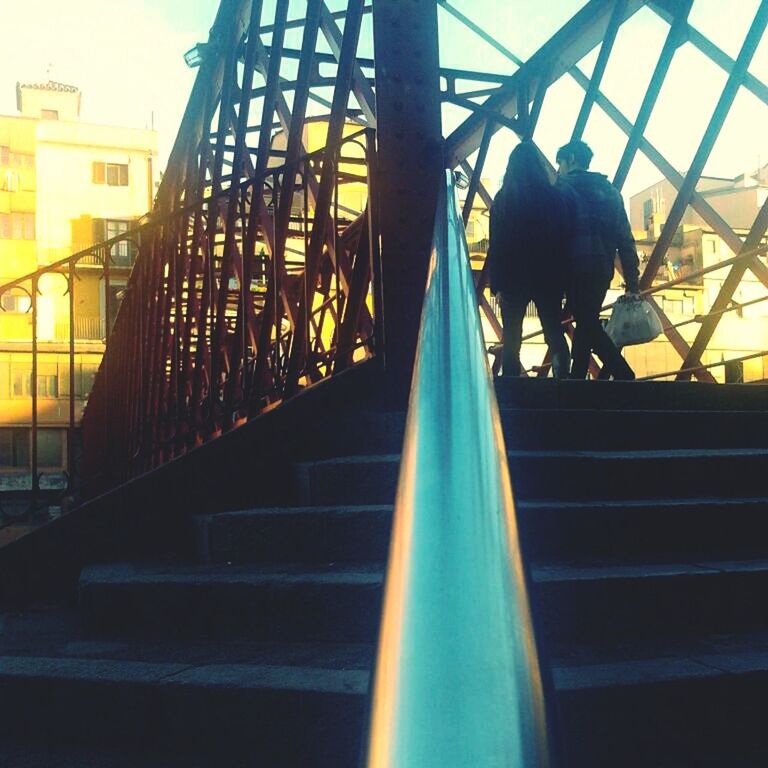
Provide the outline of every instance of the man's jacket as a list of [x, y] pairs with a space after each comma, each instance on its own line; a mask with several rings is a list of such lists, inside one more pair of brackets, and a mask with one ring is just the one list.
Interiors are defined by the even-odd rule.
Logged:
[[613, 276], [615, 257], [618, 252], [626, 285], [629, 291], [638, 291], [639, 273], [639, 263], [634, 240], [621, 195], [603, 174], [576, 169], [557, 182], [565, 198], [571, 224], [568, 257], [569, 270], [574, 274], [590, 274], [608, 283]]

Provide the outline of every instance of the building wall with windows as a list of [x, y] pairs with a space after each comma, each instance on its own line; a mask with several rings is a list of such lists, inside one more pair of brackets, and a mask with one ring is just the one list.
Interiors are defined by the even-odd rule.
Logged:
[[38, 128], [37, 159], [38, 163], [37, 230], [40, 263], [54, 262], [88, 246], [96, 239], [103, 239], [107, 234], [103, 226], [96, 223], [108, 220], [129, 222], [151, 209], [153, 188], [152, 162], [156, 144], [155, 132], [43, 120]]
[[[52, 263], [126, 231], [151, 208], [154, 189], [154, 164], [158, 149], [155, 131], [80, 123], [81, 93], [76, 87], [53, 82], [17, 85], [18, 116], [0, 116], [0, 285], [35, 271], [40, 266]], [[70, 368], [69, 344], [70, 325], [66, 275], [47, 274], [39, 280], [37, 333], [39, 345], [37, 381], [32, 383], [32, 321], [29, 283], [0, 295], [0, 391], [0, 489], [18, 486], [19, 479], [29, 472], [31, 449], [31, 393], [36, 387], [40, 430], [38, 435], [39, 471], [55, 474], [67, 465], [67, 428], [69, 424]], [[110, 317], [106, 317], [106, 288], [102, 263], [98, 257], [87, 256], [78, 263], [74, 294], [74, 324], [75, 346], [74, 371], [75, 416], [78, 423], [102, 356], [107, 329], [113, 321], [136, 254], [133, 245], [121, 243], [112, 247], [110, 267]]]
[[[702, 359], [706, 363], [714, 363], [768, 350], [768, 301], [756, 301], [768, 295], [766, 287], [748, 270], [735, 292], [727, 311], [723, 315]], [[656, 278], [657, 283], [678, 279], [736, 256], [725, 241], [689, 206]], [[729, 179], [703, 177], [697, 187], [698, 191], [740, 237], [745, 238], [768, 194], [768, 165]], [[686, 281], [657, 295], [659, 304], [687, 342], [692, 342], [700, 328], [699, 318], [709, 312], [729, 271], [727, 267]], [[630, 198], [630, 221], [635, 234], [642, 267], [652, 253], [677, 192], [671, 183], [665, 180], [638, 193]], [[625, 350], [628, 360], [640, 373], [672, 370], [680, 365], [679, 356], [665, 343], [660, 341]], [[742, 367], [745, 380], [768, 380], [768, 356], [743, 361]], [[725, 380], [725, 367], [717, 366], [711, 372], [719, 380]]]
[[0, 116], [0, 282], [33, 270], [37, 267], [36, 232], [36, 175], [35, 158], [37, 121], [30, 119]]

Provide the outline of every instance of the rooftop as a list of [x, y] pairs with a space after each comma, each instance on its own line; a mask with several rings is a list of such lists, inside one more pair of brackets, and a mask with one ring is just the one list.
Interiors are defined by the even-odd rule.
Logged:
[[50, 80], [46, 83], [17, 83], [17, 89], [28, 88], [58, 92], [73, 93], [80, 92], [78, 87]]

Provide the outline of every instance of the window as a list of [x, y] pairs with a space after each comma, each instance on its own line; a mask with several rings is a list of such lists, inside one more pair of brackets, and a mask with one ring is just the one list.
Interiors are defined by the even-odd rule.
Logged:
[[653, 200], [649, 198], [643, 202], [643, 217], [644, 223], [643, 227], [646, 231], [649, 229], [652, 221], [654, 210]]
[[59, 120], [59, 114], [58, 110], [42, 109], [41, 114], [42, 119], [55, 120]]
[[[118, 266], [132, 266], [130, 241], [124, 240], [113, 245], [111, 251], [112, 263]], [[129, 222], [121, 220], [106, 220], [106, 239], [109, 240], [126, 233], [129, 228]]]
[[93, 162], [93, 184], [106, 184], [110, 186], [128, 186], [128, 164], [120, 164], [97, 162]]
[[5, 312], [24, 313], [29, 311], [31, 307], [31, 298], [27, 293], [20, 289], [10, 289], [3, 294], [0, 298], [0, 306]]
[[44, 374], [37, 377], [37, 390], [38, 397], [54, 399], [58, 397], [58, 376], [55, 374]]
[[33, 169], [35, 166], [34, 155], [24, 153], [10, 152], [10, 166], [19, 169]]
[[[17, 368], [12, 371], [12, 397], [17, 398], [27, 398], [31, 397], [31, 380], [32, 378], [30, 369], [19, 369]], [[46, 373], [37, 375], [37, 394], [39, 398], [57, 399], [59, 394], [58, 379], [57, 373]]]
[[64, 453], [63, 449], [64, 439], [64, 429], [38, 429], [38, 464], [39, 468], [46, 468], [50, 469], [63, 467], [63, 463]]
[[9, 151], [10, 151], [8, 146], [0, 146], [0, 166], [9, 166]]
[[0, 431], [0, 467], [5, 468], [14, 468], [27, 469], [30, 464], [29, 430], [25, 428], [2, 428]]
[[12, 397], [31, 397], [31, 371], [27, 370], [14, 369], [12, 372]]
[[10, 399], [10, 371], [11, 367], [9, 362], [0, 362], [0, 400]]
[[11, 375], [11, 394], [15, 397], [29, 397], [31, 393], [29, 385], [32, 379], [32, 374], [28, 371], [23, 371], [15, 368]]
[[11, 213], [9, 214], [0, 214], [0, 239], [27, 240], [35, 240], [35, 213]]
[[19, 187], [19, 172], [7, 169], [2, 176], [2, 187], [3, 191], [14, 192], [18, 191]]

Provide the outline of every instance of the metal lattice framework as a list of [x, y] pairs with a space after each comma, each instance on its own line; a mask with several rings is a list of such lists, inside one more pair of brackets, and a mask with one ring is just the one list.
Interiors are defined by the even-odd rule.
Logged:
[[[529, 59], [523, 61], [446, 0], [429, 4], [381, 0], [348, 0], [341, 11], [321, 0], [277, 0], [268, 19], [263, 0], [222, 0], [208, 43], [199, 47], [202, 63], [149, 221], [128, 235], [139, 252], [83, 421], [89, 476], [103, 478], [94, 487], [109, 485], [158, 465], [227, 430], [307, 386], [367, 358], [414, 345], [421, 302], [428, 246], [439, 177], [412, 167], [391, 168], [399, 155], [390, 148], [420, 134], [429, 116], [440, 129], [440, 110], [460, 106], [471, 113], [444, 141], [445, 161], [470, 177], [463, 214], [466, 223], [478, 197], [489, 208], [493, 199], [481, 181], [494, 134], [503, 130], [534, 141], [543, 104], [552, 85], [565, 76], [573, 79], [585, 93], [571, 136], [580, 137], [593, 110], [600, 109], [627, 137], [613, 181], [620, 190], [638, 153], [643, 154], [678, 191], [641, 282], [653, 301], [654, 279], [687, 207], [692, 207], [737, 255], [714, 268], [731, 268], [710, 313], [690, 345], [655, 303], [667, 337], [682, 359], [678, 377], [714, 381], [701, 357], [747, 269], [768, 287], [768, 268], [760, 257], [768, 219], [766, 203], [743, 240], [695, 188], [740, 87], [768, 106], [768, 87], [747, 71], [768, 22], [768, 0], [762, 0], [735, 60], [688, 23], [693, 0], [591, 0]], [[644, 135], [677, 50], [692, 45], [727, 74], [724, 86], [686, 173], [680, 173]], [[645, 5], [668, 24], [666, 39], [634, 122], [624, 115], [600, 89], [620, 27]], [[508, 75], [438, 67], [437, 50], [427, 51], [430, 36], [436, 37], [437, 5], [510, 62]], [[108, 272], [112, 244], [97, 246], [1, 288], [34, 285], [44, 271], [56, 271], [70, 276], [79, 259], [96, 254]], [[484, 270], [476, 273], [478, 303], [487, 323], [500, 339], [503, 330], [490, 302]], [[392, 269], [399, 246], [386, 244], [397, 226], [405, 226], [419, 256]], [[595, 48], [599, 57], [589, 78], [577, 64]], [[309, 146], [311, 128], [321, 125], [320, 147]], [[346, 204], [346, 189], [358, 189], [358, 207]], [[411, 274], [412, 293], [392, 291]], [[408, 20], [434, 18], [421, 32]], [[418, 88], [435, 97], [413, 105]], [[406, 219], [416, 200], [423, 216]], [[409, 325], [397, 325], [402, 314], [417, 316]], [[301, 7], [301, 16], [289, 19], [289, 7]], [[396, 60], [413, 54], [398, 72]]]
[[[612, 181], [621, 191], [637, 153], [641, 152], [678, 191], [641, 278], [641, 287], [662, 321], [664, 333], [682, 360], [677, 379], [687, 379], [692, 375], [703, 381], [716, 381], [700, 359], [747, 269], [768, 288], [768, 269], [759, 257], [766, 252], [760, 246], [768, 226], [768, 202], [762, 206], [745, 240], [741, 238], [695, 188], [740, 88], [745, 88], [768, 106], [768, 87], [747, 71], [764, 32], [768, 18], [768, 3], [761, 2], [735, 61], [687, 22], [694, 0], [659, 0], [647, 3], [640, 0], [617, 0], [589, 4], [525, 63], [445, 1], [439, 2], [519, 68], [507, 81], [484, 94], [482, 103], [456, 94], [449, 79], [446, 99], [471, 110], [473, 114], [447, 138], [447, 150], [452, 166], [459, 166], [471, 177], [463, 216], [466, 223], [477, 193], [490, 208], [491, 198], [480, 182], [492, 134], [503, 128], [511, 128], [520, 138], [535, 139], [536, 124], [549, 87], [565, 74], [573, 78], [584, 91], [584, 98], [570, 138], [581, 138], [593, 107], [598, 106], [628, 138]], [[653, 287], [653, 282], [688, 206], [692, 207], [738, 256], [730, 265], [730, 271], [693, 343], [689, 345], [653, 298], [653, 293], [674, 283]], [[686, 175], [680, 173], [644, 135], [676, 52], [685, 44], [692, 45], [724, 71], [728, 77]], [[620, 26], [646, 4], [670, 26], [634, 124], [599, 90]], [[478, 299], [483, 312], [500, 340], [502, 328], [484, 292], [488, 282], [484, 272], [478, 281]], [[591, 78], [586, 76], [576, 63], [597, 44], [600, 50]], [[478, 154], [474, 169], [466, 158], [476, 150]]]

